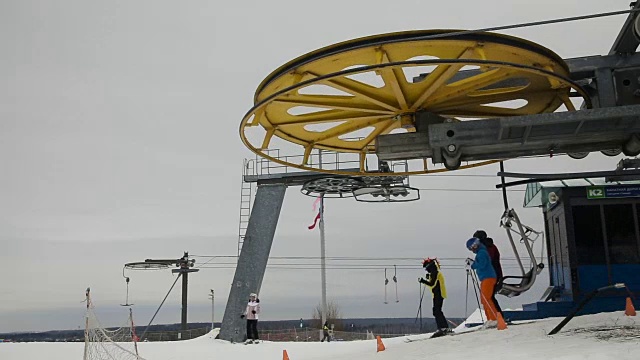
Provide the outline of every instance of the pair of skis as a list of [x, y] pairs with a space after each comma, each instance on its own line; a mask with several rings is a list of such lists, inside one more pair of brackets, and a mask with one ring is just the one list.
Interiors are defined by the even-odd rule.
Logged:
[[[408, 337], [403, 340], [407, 343], [428, 340], [436, 338], [450, 336], [454, 336], [466, 334], [484, 330], [496, 330], [496, 327], [491, 327], [485, 328], [483, 323], [474, 323], [473, 325], [457, 332], [452, 331], [441, 331], [439, 330], [433, 333], [429, 336], [425, 336], [428, 334], [420, 335], [415, 335], [418, 337], [412, 338]], [[521, 320], [513, 322], [509, 321], [507, 322], [509, 326], [514, 326], [528, 324], [537, 322], [540, 320]]]
[[483, 329], [482, 323], [478, 325], [458, 332], [454, 332], [453, 330], [448, 331], [438, 330], [430, 335], [426, 336], [428, 334], [422, 335], [417, 335], [420, 337], [414, 338], [407, 337], [404, 341], [407, 343], [428, 340], [441, 337], [449, 336], [453, 336], [465, 334], [475, 332]]

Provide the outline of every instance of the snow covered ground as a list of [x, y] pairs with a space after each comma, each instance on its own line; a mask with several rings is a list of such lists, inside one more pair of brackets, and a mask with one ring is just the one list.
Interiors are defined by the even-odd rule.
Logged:
[[[427, 339], [427, 334], [408, 337], [419, 341], [406, 342], [407, 337], [384, 339], [385, 351], [376, 354], [376, 340], [347, 342], [311, 343], [263, 342], [256, 345], [233, 344], [220, 340], [215, 340], [212, 334], [196, 339], [179, 342], [151, 342], [139, 344], [140, 355], [149, 360], [219, 359], [230, 360], [282, 360], [285, 348], [291, 360], [329, 360], [391, 359], [396, 360], [456, 359], [461, 358], [477, 360], [516, 359], [561, 359], [565, 360], [604, 359], [640, 359], [640, 318], [625, 316], [623, 312], [616, 312], [576, 317], [557, 334], [553, 336], [545, 335], [560, 322], [561, 318], [546, 319], [534, 322], [511, 325], [505, 330], [488, 329], [434, 339]], [[0, 360], [44, 359], [51, 360], [81, 360], [83, 355], [83, 343], [0, 343]]]

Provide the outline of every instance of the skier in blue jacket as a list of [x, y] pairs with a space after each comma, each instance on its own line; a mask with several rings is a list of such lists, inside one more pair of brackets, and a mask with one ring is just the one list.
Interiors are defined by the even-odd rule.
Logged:
[[497, 279], [496, 273], [492, 265], [490, 256], [485, 246], [481, 243], [479, 239], [474, 237], [468, 240], [466, 244], [467, 248], [476, 254], [475, 260], [467, 259], [467, 263], [474, 269], [481, 283], [480, 288], [482, 305], [483, 305], [487, 319], [486, 327], [493, 327], [497, 326], [497, 311], [491, 299], [494, 293], [494, 289]]

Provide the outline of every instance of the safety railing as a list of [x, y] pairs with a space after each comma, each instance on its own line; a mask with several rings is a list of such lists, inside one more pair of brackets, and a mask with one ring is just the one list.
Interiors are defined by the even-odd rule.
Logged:
[[151, 342], [160, 341], [173, 341], [186, 340], [196, 338], [202, 336], [206, 334], [210, 331], [210, 328], [197, 328], [199, 329], [177, 330], [171, 331], [167, 331], [147, 332], [144, 336], [140, 341], [147, 341]]
[[[311, 154], [308, 160], [308, 164], [313, 167], [335, 170], [346, 170], [358, 168], [360, 164], [358, 154], [345, 154], [327, 150], [323, 150], [318, 153]], [[288, 166], [264, 157], [260, 157], [256, 155], [254, 160], [255, 164], [254, 170], [254, 174], [247, 175], [268, 175], [301, 171], [294, 167]], [[267, 149], [262, 152], [275, 159], [281, 160], [287, 163], [293, 163], [302, 162], [304, 155], [281, 155], [280, 149]]]
[[[354, 153], [343, 153], [327, 150], [321, 150], [316, 153], [310, 154], [308, 158], [308, 166], [320, 169], [350, 171], [360, 168], [360, 154]], [[253, 159], [244, 159], [244, 171], [243, 175], [257, 176], [296, 172], [302, 171], [297, 168], [279, 163], [268, 158], [262, 157], [256, 155]], [[286, 163], [300, 163], [305, 155], [282, 155], [281, 149], [266, 149], [262, 152], [274, 159], [280, 160]], [[409, 171], [408, 161], [404, 160], [398, 161], [389, 161], [388, 165], [393, 172], [405, 172]], [[378, 171], [378, 163], [370, 164], [370, 159], [365, 155], [364, 166], [364, 171]]]
[[[322, 333], [321, 329], [305, 327], [303, 328], [294, 328], [278, 330], [259, 330], [259, 338], [266, 341], [299, 342], [319, 342], [322, 337]], [[373, 339], [376, 335], [385, 338], [403, 336], [408, 334], [388, 334], [360, 332], [342, 331], [332, 331], [332, 341], [351, 341]]]

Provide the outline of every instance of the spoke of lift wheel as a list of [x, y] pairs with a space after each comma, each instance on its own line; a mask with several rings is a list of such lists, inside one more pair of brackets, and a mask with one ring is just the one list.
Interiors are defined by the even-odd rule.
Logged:
[[[416, 110], [422, 107], [425, 102], [437, 91], [445, 86], [446, 82], [454, 76], [465, 64], [460, 64], [458, 65], [440, 65], [422, 81], [426, 84], [421, 84], [424, 88], [417, 100], [416, 99], [411, 108], [412, 110]], [[467, 59], [471, 58], [471, 59], [475, 58], [475, 48], [466, 48], [456, 59], [464, 58]]]
[[[358, 154], [360, 173], [364, 173], [365, 154], [375, 153], [377, 137], [401, 128], [407, 131], [415, 131], [414, 115], [419, 111], [427, 111], [455, 121], [476, 118], [481, 119], [553, 112], [563, 104], [569, 112], [575, 110], [569, 99], [571, 88], [583, 96], [589, 105], [589, 100], [584, 90], [568, 79], [568, 69], [560, 57], [542, 46], [510, 36], [483, 33], [445, 38], [429, 39], [429, 35], [440, 34], [444, 31], [413, 31], [372, 36], [336, 44], [299, 57], [277, 69], [261, 83], [255, 94], [255, 105], [242, 120], [240, 134], [246, 146], [260, 156], [282, 164], [308, 170], [354, 175], [337, 169], [329, 170], [308, 163], [314, 149]], [[305, 156], [282, 159], [271, 157], [267, 151], [275, 137], [302, 147]], [[404, 171], [403, 175], [442, 171], [446, 168], [428, 169], [424, 160], [421, 168]], [[495, 161], [462, 164], [460, 168], [481, 166]]]
[[[458, 98], [462, 97], [470, 93], [481, 89], [505, 80], [511, 77], [517, 71], [501, 68], [503, 69], [493, 69], [465, 79], [450, 84], [448, 88], [442, 87], [429, 98], [429, 106], [433, 108], [442, 103]], [[510, 87], [501, 91], [514, 92], [522, 89], [515, 87]]]
[[[380, 107], [394, 112], [400, 110], [399, 108], [389, 103], [382, 99], [377, 98], [376, 94], [370, 91], [370, 87], [365, 84], [350, 79], [345, 78], [341, 79], [334, 79], [320, 82], [325, 85], [340, 91], [343, 91], [352, 95], [356, 98], [360, 98]], [[318, 77], [316, 74], [314, 77]]]

